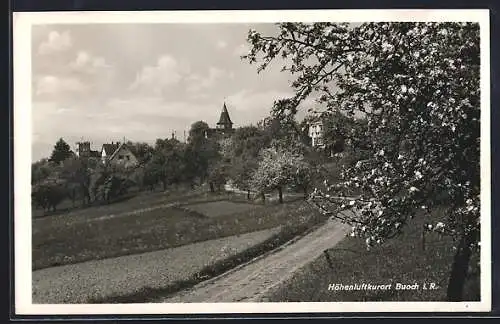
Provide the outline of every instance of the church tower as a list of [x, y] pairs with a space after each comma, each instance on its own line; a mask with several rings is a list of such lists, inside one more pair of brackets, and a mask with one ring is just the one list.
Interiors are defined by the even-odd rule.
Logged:
[[229, 115], [225, 102], [224, 102], [222, 111], [220, 117], [219, 121], [217, 122], [216, 127], [218, 129], [226, 131], [231, 131], [232, 129], [233, 123], [230, 118]]

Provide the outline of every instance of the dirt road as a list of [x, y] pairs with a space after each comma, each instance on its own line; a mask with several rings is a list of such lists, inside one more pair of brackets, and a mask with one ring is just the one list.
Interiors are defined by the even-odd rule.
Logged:
[[294, 242], [273, 253], [239, 268], [233, 270], [219, 277], [201, 283], [191, 289], [179, 293], [171, 297], [156, 301], [161, 303], [190, 302], [252, 302], [263, 301], [262, 298], [269, 289], [290, 277], [296, 270], [320, 256], [324, 250], [332, 247], [344, 238], [348, 230], [347, 226], [335, 220], [330, 220], [325, 225]]

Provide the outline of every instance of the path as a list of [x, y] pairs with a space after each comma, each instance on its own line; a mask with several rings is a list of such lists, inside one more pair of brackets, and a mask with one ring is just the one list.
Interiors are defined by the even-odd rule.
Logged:
[[293, 243], [284, 247], [276, 252], [240, 268], [236, 268], [219, 277], [203, 282], [192, 288], [177, 294], [169, 298], [164, 298], [157, 301], [165, 303], [186, 302], [251, 302], [260, 301], [264, 295], [269, 289], [290, 277], [298, 269], [320, 256], [324, 250], [331, 248], [344, 238], [349, 227], [336, 220], [329, 220], [326, 224]]

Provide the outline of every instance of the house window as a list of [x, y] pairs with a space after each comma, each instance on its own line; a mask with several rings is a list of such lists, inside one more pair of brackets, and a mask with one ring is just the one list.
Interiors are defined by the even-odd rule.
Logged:
[[123, 155], [119, 155], [118, 159], [121, 160], [123, 160], [124, 156], [123, 158]]
[[127, 155], [126, 157], [127, 161], [130, 161], [130, 156]]

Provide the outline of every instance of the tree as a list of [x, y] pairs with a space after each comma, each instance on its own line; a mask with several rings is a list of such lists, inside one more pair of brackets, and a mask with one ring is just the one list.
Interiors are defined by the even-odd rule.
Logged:
[[244, 154], [255, 158], [257, 157], [261, 149], [269, 146], [271, 141], [272, 137], [267, 134], [264, 129], [253, 126], [244, 126], [236, 129], [233, 135], [232, 139], [233, 147], [232, 156], [240, 156]]
[[[271, 147], [262, 151], [260, 160], [257, 168], [252, 175], [252, 185], [258, 192], [263, 193], [269, 192], [274, 190], [278, 191], [279, 202], [283, 204], [283, 190], [285, 186], [295, 183], [305, 184], [305, 176], [303, 179], [303, 173], [302, 166], [306, 163], [303, 156], [290, 150], [281, 148]], [[298, 180], [298, 176], [304, 180]], [[297, 169], [299, 165], [301, 169]]]
[[275, 103], [276, 106], [272, 111], [272, 115], [263, 119], [263, 120], [259, 122], [258, 127], [262, 130], [267, 141], [269, 143], [274, 140], [278, 140], [286, 145], [291, 146], [295, 143], [299, 142], [306, 143], [307, 139], [301, 127], [293, 115], [287, 114], [289, 115], [282, 114], [276, 107], [289, 107], [287, 101], [282, 100]]
[[252, 178], [254, 170], [258, 167], [257, 159], [253, 156], [247, 156], [246, 154], [242, 154], [242, 155], [235, 157], [231, 160], [231, 166], [229, 172], [229, 176], [235, 186], [241, 190], [247, 191], [247, 199], [250, 200], [250, 195], [252, 188]]
[[31, 180], [32, 184], [36, 184], [46, 179], [54, 172], [54, 168], [50, 163], [48, 159], [42, 159], [38, 161], [33, 163], [32, 162]]
[[232, 137], [231, 165], [229, 171], [229, 177], [237, 188], [247, 191], [247, 199], [250, 199], [250, 194], [252, 187], [252, 173], [257, 168], [259, 155], [262, 149], [269, 147], [272, 138], [266, 134], [265, 129], [254, 126], [245, 126], [236, 129]]
[[163, 183], [163, 190], [166, 190], [168, 185], [181, 183], [186, 168], [185, 161], [185, 146], [176, 139], [165, 139], [167, 140], [157, 139], [155, 147], [155, 152], [146, 167], [146, 179], [149, 184], [153, 185], [159, 182]]
[[139, 142], [135, 142], [127, 141], [127, 146], [130, 150], [136, 157], [138, 160], [139, 165], [145, 165], [151, 158], [154, 152], [154, 148], [150, 145], [147, 143]]
[[216, 163], [221, 157], [220, 150], [220, 146], [215, 138], [207, 138], [205, 135], [209, 128], [208, 124], [202, 121], [193, 123], [189, 132], [188, 143], [186, 150], [186, 159], [187, 163], [186, 170], [186, 174], [192, 177], [198, 177], [201, 184], [207, 179], [209, 166]]
[[[292, 84], [295, 94], [287, 99], [288, 107], [275, 105], [282, 114], [295, 114], [297, 105], [312, 94], [319, 94], [319, 101], [326, 105], [328, 111], [341, 111], [351, 117], [360, 111], [366, 114], [366, 127], [357, 137], [364, 137], [370, 141], [368, 159], [349, 168], [343, 173], [343, 181], [338, 185], [331, 184], [326, 191], [317, 191], [312, 200], [321, 211], [339, 217], [337, 211], [341, 209], [351, 209], [358, 212], [352, 217], [342, 219], [353, 225], [353, 233], [365, 238], [368, 246], [381, 243], [398, 235], [410, 219], [420, 210], [430, 213], [441, 203], [445, 203], [447, 210], [434, 228], [455, 238], [455, 255], [450, 274], [447, 293], [450, 301], [462, 301], [462, 293], [471, 256], [479, 247], [480, 209], [479, 136], [480, 132], [479, 67], [479, 25], [475, 23], [365, 23], [355, 27], [345, 24], [323, 23], [278, 23], [278, 36], [264, 36], [254, 31], [249, 31], [250, 54], [243, 57], [251, 63], [258, 63], [260, 72], [278, 57], [292, 59], [282, 67], [296, 77]], [[364, 189], [362, 196], [335, 200], [331, 197], [358, 188]]]
[[37, 184], [32, 186], [32, 198], [34, 202], [35, 206], [40, 206], [46, 211], [51, 211], [55, 212], [57, 207], [67, 196], [67, 190], [65, 181], [57, 178], [48, 178], [43, 181]]
[[205, 137], [207, 130], [208, 132], [210, 128], [209, 126], [206, 122], [202, 121], [197, 121], [192, 124], [190, 129], [189, 132], [188, 139], [188, 143], [193, 144], [203, 140]]
[[93, 195], [95, 201], [101, 201], [109, 204], [115, 199], [128, 193], [129, 189], [136, 184], [133, 180], [129, 178], [129, 170], [125, 167], [121, 165], [108, 163], [104, 164], [99, 163], [91, 174], [90, 191]]
[[92, 173], [97, 167], [99, 160], [95, 158], [81, 158], [73, 157], [65, 160], [62, 165], [60, 177], [66, 181], [68, 185], [68, 192], [74, 204], [77, 196], [81, 196], [82, 200], [82, 205], [88, 205], [91, 201], [91, 181]]
[[61, 138], [56, 142], [56, 143], [50, 157], [49, 161], [58, 164], [72, 156], [74, 154], [71, 150], [69, 145]]
[[311, 164], [304, 159], [300, 158], [295, 160], [294, 171], [296, 172], [292, 176], [292, 184], [296, 187], [301, 189], [304, 194], [304, 199], [307, 199], [309, 194], [309, 190], [313, 182], [313, 179], [315, 172], [312, 168]]
[[211, 192], [215, 191], [216, 188], [219, 193], [221, 191], [221, 187], [226, 183], [228, 176], [229, 165], [228, 164], [223, 162], [224, 161], [219, 161], [219, 162], [212, 165], [209, 168], [208, 176], [208, 180], [210, 187]]

